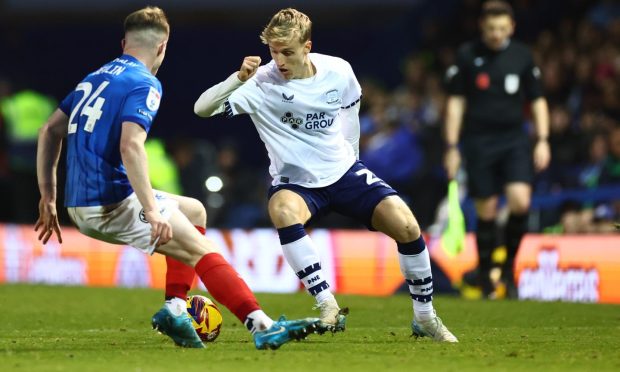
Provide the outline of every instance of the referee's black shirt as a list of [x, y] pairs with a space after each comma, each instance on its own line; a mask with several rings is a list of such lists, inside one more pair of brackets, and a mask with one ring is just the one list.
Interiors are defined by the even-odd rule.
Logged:
[[543, 96], [539, 68], [535, 65], [530, 51], [527, 46], [511, 39], [506, 48], [499, 51], [490, 50], [480, 39], [465, 44], [459, 48], [456, 58], [456, 64], [450, 67], [446, 73], [447, 90], [450, 95], [457, 95], [466, 97], [466, 107], [462, 127], [462, 134], [477, 134], [508, 131], [520, 128], [523, 123], [524, 101], [532, 101]]

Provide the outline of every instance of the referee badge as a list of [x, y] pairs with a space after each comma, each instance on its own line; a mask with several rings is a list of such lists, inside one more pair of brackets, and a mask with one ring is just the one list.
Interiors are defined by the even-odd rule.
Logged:
[[519, 88], [520, 80], [518, 75], [514, 74], [507, 74], [505, 78], [505, 82], [504, 86], [507, 93], [509, 94], [513, 94], [517, 92]]

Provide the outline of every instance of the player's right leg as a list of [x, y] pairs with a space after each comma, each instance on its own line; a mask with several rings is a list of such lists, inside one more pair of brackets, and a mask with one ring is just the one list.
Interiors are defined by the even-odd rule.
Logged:
[[289, 321], [283, 318], [275, 322], [263, 312], [253, 294], [245, 282], [222, 256], [218, 247], [196, 231], [187, 218], [179, 210], [173, 210], [169, 219], [173, 232], [173, 238], [167, 244], [157, 247], [156, 251], [193, 267], [212, 297], [217, 301], [227, 307], [246, 327], [253, 335], [256, 348], [261, 349], [276, 349], [288, 341], [301, 339], [316, 330], [318, 318], [311, 318]]
[[490, 273], [493, 267], [492, 258], [492, 252], [498, 245], [498, 229], [496, 223], [496, 217], [498, 201], [497, 195], [483, 198], [477, 198], [475, 202], [477, 213], [476, 241], [478, 249], [478, 279], [482, 292], [484, 298], [494, 298], [495, 287], [491, 280]]
[[334, 296], [330, 290], [330, 286], [322, 270], [319, 254], [313, 242], [307, 234], [303, 226], [310, 218], [312, 214], [304, 198], [299, 194], [303, 192], [305, 197], [314, 199], [314, 205], [321, 205], [322, 201], [317, 193], [297, 186], [294, 190], [284, 188], [277, 190], [271, 189], [268, 209], [271, 219], [278, 233], [284, 256], [291, 267], [310, 294], [315, 297], [317, 303], [315, 308], [320, 310], [320, 322], [319, 333], [345, 331], [346, 316], [348, 309], [340, 309]]

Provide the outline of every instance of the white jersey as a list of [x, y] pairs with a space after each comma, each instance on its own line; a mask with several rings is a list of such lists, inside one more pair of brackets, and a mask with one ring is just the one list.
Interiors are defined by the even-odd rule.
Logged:
[[337, 181], [355, 162], [356, 156], [352, 146], [343, 136], [341, 118], [339, 114], [340, 110], [356, 105], [361, 97], [361, 88], [349, 63], [340, 58], [314, 53], [308, 55], [316, 70], [316, 74], [310, 78], [285, 80], [281, 75], [273, 60], [260, 68], [252, 78], [232, 92], [225, 103], [226, 115], [249, 114], [258, 131], [260, 137], [265, 144], [271, 162], [269, 170], [273, 180], [272, 184], [290, 183], [312, 188], [328, 186]]

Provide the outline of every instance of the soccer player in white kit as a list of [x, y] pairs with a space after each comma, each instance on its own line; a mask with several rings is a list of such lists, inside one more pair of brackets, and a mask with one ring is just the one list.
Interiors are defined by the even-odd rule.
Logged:
[[433, 287], [429, 254], [414, 215], [393, 189], [358, 161], [360, 86], [349, 63], [339, 58], [311, 52], [311, 21], [306, 15], [289, 7], [276, 13], [261, 34], [262, 43], [268, 44], [272, 60], [262, 67], [260, 56], [245, 57], [239, 70], [203, 93], [196, 102], [194, 110], [200, 116], [249, 114], [266, 148], [271, 162], [269, 170], [273, 180], [269, 193], [269, 215], [279, 234], [284, 256], [310, 294], [314, 296], [321, 314], [320, 331], [344, 331], [347, 312], [340, 309], [321, 268], [320, 258], [313, 243], [304, 230], [304, 225], [332, 210], [365, 223], [369, 229], [383, 232], [397, 241], [401, 270], [407, 281], [413, 302], [413, 321], [411, 325], [414, 335], [430, 337], [437, 341], [457, 342], [456, 337], [445, 327], [433, 308], [432, 301]]

